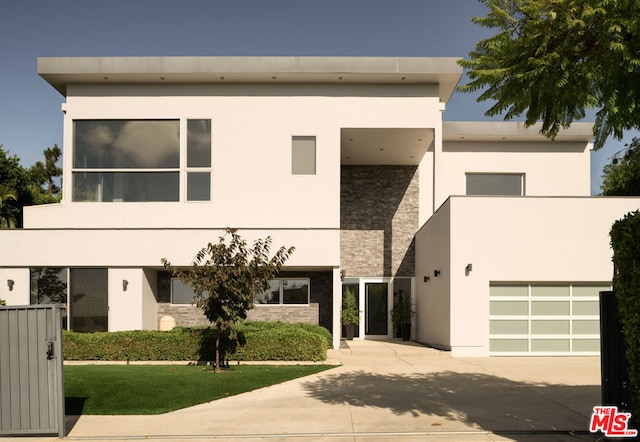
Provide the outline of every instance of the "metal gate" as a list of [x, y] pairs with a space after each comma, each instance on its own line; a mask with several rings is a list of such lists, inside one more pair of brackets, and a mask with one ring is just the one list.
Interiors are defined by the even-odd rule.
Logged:
[[64, 419], [65, 415], [64, 400], [62, 342], [62, 314], [65, 306], [55, 305], [0, 307], [0, 435], [57, 434], [60, 438], [65, 436]]

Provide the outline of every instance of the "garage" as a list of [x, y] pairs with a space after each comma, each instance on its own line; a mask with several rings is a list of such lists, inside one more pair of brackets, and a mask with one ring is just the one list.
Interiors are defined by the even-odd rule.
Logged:
[[610, 290], [612, 286], [607, 282], [575, 283], [531, 283], [491, 282], [490, 287], [490, 337], [489, 351], [491, 356], [521, 356], [525, 355], [538, 356], [562, 355], [585, 356], [600, 355], [599, 301], [599, 292]]

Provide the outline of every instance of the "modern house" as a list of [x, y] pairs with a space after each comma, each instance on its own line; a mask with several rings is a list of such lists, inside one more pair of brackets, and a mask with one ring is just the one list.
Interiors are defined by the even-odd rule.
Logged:
[[271, 235], [275, 246], [295, 246], [296, 250], [269, 291], [258, 296], [249, 318], [317, 323], [331, 330], [337, 347], [341, 334], [339, 314], [343, 289], [352, 288], [358, 295], [362, 315], [358, 338], [394, 337], [389, 311], [399, 293], [411, 293], [415, 311], [411, 337], [416, 341], [452, 351], [453, 356], [595, 354], [599, 352], [598, 291], [609, 289], [613, 271], [608, 234], [612, 222], [640, 206], [640, 199], [589, 197], [591, 124], [577, 123], [551, 141], [519, 123], [487, 122], [444, 122], [442, 113], [462, 74], [455, 58], [230, 57], [110, 57], [106, 58], [39, 58], [38, 74], [66, 98], [64, 104], [63, 199], [60, 204], [24, 208], [24, 229], [0, 231], [0, 297], [15, 305], [51, 302], [67, 302], [68, 327], [78, 331], [153, 329], [173, 320], [179, 325], [207, 324], [201, 312], [189, 303], [193, 294], [161, 267], [161, 257], [177, 265], [189, 265], [197, 251], [223, 234], [225, 227], [236, 227], [247, 241]]

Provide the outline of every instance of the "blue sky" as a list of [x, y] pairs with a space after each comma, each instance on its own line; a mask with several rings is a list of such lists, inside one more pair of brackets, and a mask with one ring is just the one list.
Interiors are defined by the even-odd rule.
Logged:
[[[0, 143], [12, 154], [18, 155], [23, 165], [28, 166], [41, 159], [43, 150], [56, 144], [62, 147], [62, 114], [59, 107], [65, 99], [37, 75], [37, 57], [42, 56], [249, 55], [352, 56], [451, 56], [466, 57], [480, 39], [490, 36], [489, 31], [471, 23], [472, 16], [485, 15], [485, 7], [476, 0], [205, 0], [111, 0], [102, 2], [85, 0], [15, 0], [3, 2], [0, 8]], [[489, 105], [475, 102], [475, 95], [456, 93], [450, 101], [444, 115], [445, 120], [487, 120], [483, 113]], [[613, 153], [623, 148], [623, 143], [613, 142], [599, 152], [592, 153], [592, 193], [598, 193], [600, 172]]]

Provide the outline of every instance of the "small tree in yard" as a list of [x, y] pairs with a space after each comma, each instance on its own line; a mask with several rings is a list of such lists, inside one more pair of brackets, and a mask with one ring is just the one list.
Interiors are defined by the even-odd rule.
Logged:
[[230, 340], [236, 340], [237, 336], [234, 325], [246, 319], [247, 311], [254, 307], [254, 295], [269, 288], [269, 280], [276, 276], [285, 262], [294, 251], [294, 247], [281, 247], [273, 256], [269, 257], [272, 241], [271, 237], [256, 240], [250, 248], [237, 232], [237, 229], [227, 228], [224, 236], [220, 237], [217, 243], [210, 243], [198, 252], [189, 269], [174, 268], [165, 257], [161, 260], [165, 268], [171, 271], [172, 275], [193, 288], [195, 305], [200, 308], [217, 331], [215, 357], [215, 372], [220, 372], [219, 354], [221, 334], [228, 332]]

